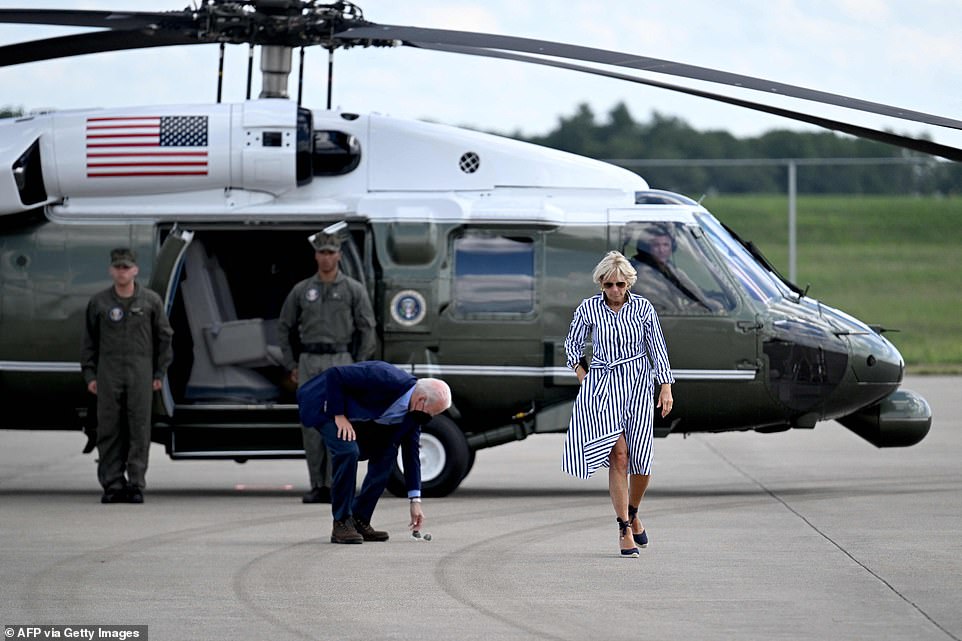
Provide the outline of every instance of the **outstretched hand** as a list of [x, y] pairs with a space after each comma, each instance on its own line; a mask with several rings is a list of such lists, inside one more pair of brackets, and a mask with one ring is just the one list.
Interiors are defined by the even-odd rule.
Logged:
[[413, 531], [420, 531], [424, 521], [424, 515], [420, 502], [412, 502], [410, 505], [410, 515], [411, 519], [409, 525], [409, 529]]

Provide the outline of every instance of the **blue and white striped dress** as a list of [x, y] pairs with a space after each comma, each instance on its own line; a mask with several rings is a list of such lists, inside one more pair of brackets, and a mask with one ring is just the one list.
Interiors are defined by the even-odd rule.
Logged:
[[607, 467], [611, 449], [624, 431], [628, 448], [629, 474], [650, 474], [653, 444], [654, 392], [652, 373], [659, 384], [674, 383], [664, 338], [656, 312], [648, 299], [628, 291], [626, 301], [618, 312], [613, 311], [605, 304], [602, 292], [583, 300], [575, 312], [565, 343], [567, 366], [574, 367], [584, 353], [585, 341], [590, 331], [593, 355], [589, 370], [577, 395], [564, 446], [563, 471], [575, 477], [590, 478], [599, 467]]

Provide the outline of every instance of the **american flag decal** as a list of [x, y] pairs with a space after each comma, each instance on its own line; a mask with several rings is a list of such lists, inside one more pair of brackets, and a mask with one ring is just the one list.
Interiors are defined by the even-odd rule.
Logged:
[[86, 119], [86, 166], [88, 178], [158, 177], [178, 176], [206, 176], [208, 172], [208, 116], [153, 116], [132, 117], [95, 117]]

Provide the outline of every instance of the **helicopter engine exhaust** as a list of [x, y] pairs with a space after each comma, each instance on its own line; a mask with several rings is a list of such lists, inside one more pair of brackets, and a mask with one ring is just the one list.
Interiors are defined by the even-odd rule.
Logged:
[[837, 420], [844, 426], [879, 448], [912, 446], [921, 441], [927, 434], [931, 426], [932, 418], [931, 408], [923, 397], [912, 391], [904, 389], [899, 389], [877, 403]]

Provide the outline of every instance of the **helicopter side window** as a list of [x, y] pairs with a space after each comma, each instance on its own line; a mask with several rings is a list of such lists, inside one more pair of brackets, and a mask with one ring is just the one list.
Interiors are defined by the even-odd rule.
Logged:
[[455, 313], [459, 315], [493, 314], [529, 314], [535, 310], [534, 244], [531, 238], [498, 236], [467, 235], [454, 241], [454, 281], [453, 296]]
[[660, 222], [627, 225], [622, 232], [622, 252], [636, 269], [638, 277], [632, 291], [648, 298], [659, 313], [687, 315], [721, 314], [735, 308], [735, 298], [712, 257], [706, 252], [701, 240], [681, 223]]

